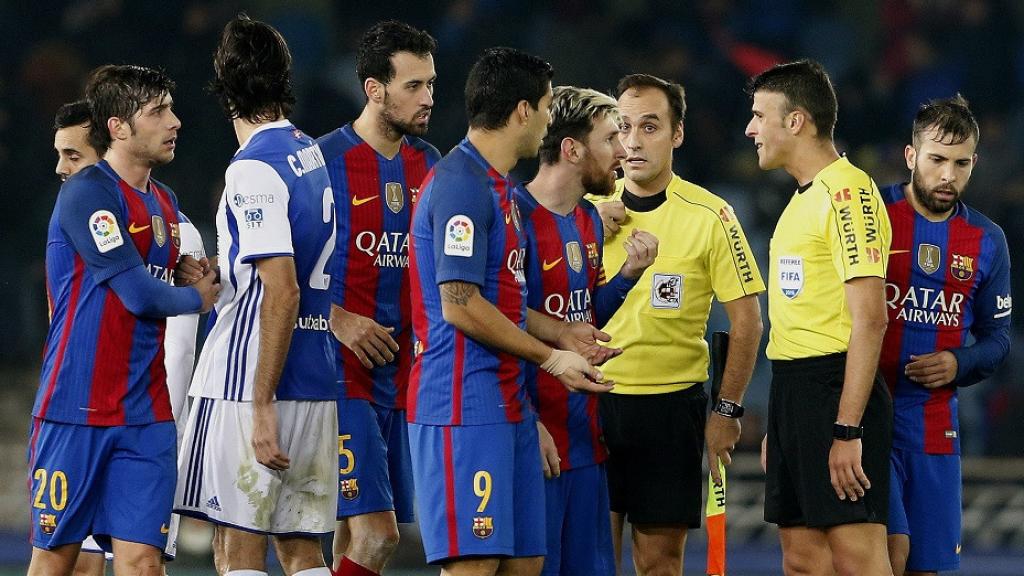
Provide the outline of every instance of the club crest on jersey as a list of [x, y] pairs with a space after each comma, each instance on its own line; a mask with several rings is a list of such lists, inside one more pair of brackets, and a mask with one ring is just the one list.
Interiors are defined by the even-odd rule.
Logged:
[[48, 535], [52, 535], [55, 531], [57, 527], [56, 514], [40, 513], [39, 521], [39, 525], [42, 532]]
[[350, 478], [348, 479], [343, 479], [339, 481], [339, 492], [341, 496], [347, 500], [353, 500], [359, 496], [358, 478]]
[[950, 268], [952, 275], [959, 280], [964, 281], [970, 280], [972, 278], [974, 270], [974, 258], [969, 256], [962, 255], [953, 253]]
[[582, 270], [583, 262], [582, 252], [579, 243], [576, 241], [571, 241], [565, 245], [565, 250], [569, 264], [574, 271], [579, 272]]
[[935, 245], [923, 243], [919, 245], [918, 256], [918, 266], [927, 274], [932, 274], [940, 268], [941, 264], [941, 251], [939, 247]]
[[401, 183], [395, 182], [388, 182], [385, 186], [385, 190], [386, 202], [389, 208], [393, 213], [397, 214], [404, 208], [405, 200]]
[[655, 273], [652, 278], [651, 295], [651, 307], [658, 309], [679, 309], [680, 307], [682, 288], [682, 276], [677, 274], [663, 274]]
[[172, 242], [175, 248], [180, 248], [180, 224], [173, 221], [170, 225], [170, 234]]
[[587, 257], [589, 261], [592, 268], [598, 268], [600, 263], [600, 256], [596, 242], [591, 242], [586, 244]]
[[110, 211], [104, 210], [100, 210], [93, 213], [89, 218], [90, 228], [94, 242], [100, 253], [105, 253], [124, 244], [124, 239], [121, 233], [115, 217]]
[[164, 220], [161, 216], [153, 215], [151, 219], [151, 223], [154, 239], [158, 246], [162, 247], [166, 244], [167, 238], [167, 233]]
[[489, 516], [484, 516], [480, 517], [474, 517], [473, 522], [472, 531], [475, 536], [481, 539], [485, 539], [492, 535], [494, 530], [493, 523], [493, 517]]
[[472, 220], [467, 216], [458, 214], [451, 217], [448, 221], [445, 227], [445, 235], [444, 254], [451, 256], [473, 257], [473, 242], [474, 226]]
[[796, 297], [802, 290], [804, 279], [803, 263], [801, 257], [779, 257], [778, 275], [779, 287], [782, 292], [787, 298], [792, 299]]

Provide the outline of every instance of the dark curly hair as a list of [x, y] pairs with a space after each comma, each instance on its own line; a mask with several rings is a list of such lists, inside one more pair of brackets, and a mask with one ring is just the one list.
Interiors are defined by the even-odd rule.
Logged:
[[396, 72], [390, 58], [399, 52], [408, 52], [423, 58], [436, 52], [437, 44], [435, 40], [429, 33], [415, 28], [405, 23], [393, 20], [378, 22], [365, 32], [361, 39], [358, 50], [356, 67], [360, 81], [364, 82], [369, 78], [374, 78], [385, 85], [393, 79]]
[[253, 20], [244, 14], [240, 14], [226, 25], [214, 57], [215, 78], [210, 82], [209, 90], [218, 96], [225, 111], [230, 119], [240, 118], [255, 123], [270, 121], [282, 116], [288, 117], [296, 100], [291, 89], [291, 56], [285, 40], [277, 30], [265, 23]]
[[108, 119], [115, 117], [125, 121], [134, 129], [134, 117], [147, 103], [156, 98], [162, 98], [175, 88], [175, 83], [162, 71], [134, 65], [105, 65], [96, 69], [90, 74], [85, 91], [85, 95], [92, 112], [88, 139], [91, 146], [97, 150], [108, 150], [112, 141], [107, 124]]

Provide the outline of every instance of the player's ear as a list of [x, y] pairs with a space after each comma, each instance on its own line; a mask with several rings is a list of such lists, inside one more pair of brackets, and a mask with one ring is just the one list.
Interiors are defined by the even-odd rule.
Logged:
[[116, 117], [110, 117], [107, 121], [107, 128], [112, 140], [126, 140], [131, 133], [131, 127], [128, 122]]
[[674, 128], [673, 133], [673, 148], [679, 148], [682, 144], [684, 140], [684, 124], [681, 119]]
[[575, 163], [579, 161], [581, 157], [581, 154], [575, 140], [569, 137], [564, 137], [560, 143], [560, 147], [561, 155], [571, 163]]
[[907, 145], [905, 148], [905, 159], [908, 170], [915, 170], [917, 150], [911, 145]]
[[514, 113], [516, 116], [517, 123], [521, 125], [526, 125], [529, 120], [531, 113], [536, 112], [527, 100], [520, 100], [517, 105]]
[[386, 86], [374, 78], [370, 77], [364, 81], [364, 92], [368, 100], [378, 104], [382, 104], [385, 97]]

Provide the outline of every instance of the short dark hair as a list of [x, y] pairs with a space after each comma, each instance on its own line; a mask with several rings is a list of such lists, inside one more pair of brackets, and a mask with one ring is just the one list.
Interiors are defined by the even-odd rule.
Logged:
[[617, 85], [616, 92], [617, 97], [621, 97], [623, 93], [632, 88], [654, 88], [663, 92], [668, 101], [673, 125], [677, 124], [683, 121], [686, 112], [685, 89], [680, 85], [649, 74], [631, 74], [621, 78]]
[[921, 105], [915, 117], [913, 125], [912, 141], [915, 148], [919, 148], [925, 132], [933, 129], [937, 131], [937, 141], [954, 145], [962, 143], [973, 137], [976, 146], [980, 137], [980, 132], [978, 124], [970, 108], [968, 101], [958, 92], [954, 97], [942, 99], [933, 99]]
[[747, 90], [751, 98], [757, 92], [762, 91], [782, 94], [787, 100], [787, 114], [799, 107], [806, 111], [818, 130], [818, 137], [832, 139], [837, 118], [838, 105], [835, 91], [827, 72], [821, 64], [813, 60], [804, 59], [798, 61], [776, 65], [751, 79]]
[[291, 57], [287, 44], [279, 32], [268, 24], [250, 19], [246, 14], [240, 14], [226, 25], [214, 57], [215, 78], [210, 83], [209, 90], [218, 96], [225, 111], [230, 119], [242, 119], [255, 123], [263, 122], [289, 115], [296, 100], [292, 92], [291, 81]]
[[594, 120], [613, 113], [613, 120], [618, 120], [617, 102], [606, 94], [590, 89], [567, 86], [554, 87], [551, 108], [551, 123], [539, 149], [540, 163], [549, 165], [558, 163], [561, 155], [561, 143], [564, 138], [571, 138], [583, 142], [594, 128]]
[[147, 103], [156, 98], [162, 98], [175, 88], [175, 83], [162, 71], [135, 65], [105, 65], [96, 69], [90, 74], [85, 91], [85, 95], [92, 112], [89, 135], [89, 144], [98, 151], [104, 151], [110, 147], [112, 140], [107, 124], [108, 119], [114, 117], [119, 118], [134, 128], [134, 117]]
[[547, 92], [553, 73], [551, 64], [537, 57], [513, 48], [497, 47], [487, 49], [471, 68], [465, 87], [465, 102], [469, 127], [489, 130], [504, 128], [510, 116], [520, 101], [526, 100], [533, 109], [537, 109], [540, 101]]
[[366, 31], [361, 39], [357, 54], [356, 68], [360, 81], [364, 82], [371, 77], [385, 84], [393, 80], [396, 71], [390, 59], [398, 52], [409, 52], [423, 58], [436, 52], [438, 44], [430, 34], [399, 21], [388, 20], [379, 22]]
[[59, 108], [55, 116], [54, 123], [54, 131], [70, 127], [91, 123], [92, 119], [92, 113], [88, 102], [85, 99], [67, 103]]

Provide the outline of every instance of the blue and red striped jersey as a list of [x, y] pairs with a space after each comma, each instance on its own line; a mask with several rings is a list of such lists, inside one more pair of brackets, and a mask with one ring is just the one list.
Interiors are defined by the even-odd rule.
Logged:
[[32, 415], [42, 419], [73, 424], [99, 426], [138, 425], [173, 420], [167, 387], [164, 360], [165, 319], [134, 316], [106, 282], [117, 274], [142, 264], [157, 278], [171, 284], [181, 245], [177, 199], [169, 188], [151, 179], [145, 191], [136, 190], [119, 177], [104, 160], [76, 174], [61, 187], [49, 225], [46, 252], [46, 287], [50, 310], [50, 323], [44, 349], [40, 384]]
[[410, 273], [415, 357], [409, 383], [406, 414], [410, 422], [432, 425], [464, 425], [518, 422], [533, 415], [524, 388], [523, 361], [511, 354], [499, 352], [468, 337], [443, 319], [439, 285], [454, 280], [478, 285], [480, 294], [522, 330], [526, 325], [526, 287], [523, 266], [525, 240], [510, 181], [489, 165], [467, 138], [435, 165], [428, 175], [414, 207], [410, 253]]
[[[567, 322], [578, 321], [596, 325], [594, 299], [598, 288], [606, 284], [602, 262], [603, 232], [600, 217], [592, 203], [583, 199], [569, 215], [556, 214], [541, 206], [525, 187], [521, 185], [515, 188], [515, 198], [522, 215], [527, 237], [526, 270], [528, 292], [527, 303], [529, 308]], [[601, 439], [602, 433], [599, 419], [597, 395], [571, 392], [555, 377], [528, 363], [526, 367], [526, 382], [528, 391], [541, 420], [555, 441], [563, 471], [603, 462], [607, 457], [607, 451]]]
[[[886, 280], [886, 298], [889, 322], [880, 358], [880, 369], [893, 394], [895, 417], [893, 439], [894, 447], [934, 454], [958, 454], [960, 449], [957, 409], [957, 387], [973, 384], [991, 375], [1008, 353], [1011, 305], [1008, 249], [1003, 231], [986, 217], [961, 202], [957, 203], [954, 213], [944, 222], [931, 222], [916, 212], [905, 196], [904, 185], [896, 184], [883, 189], [893, 233]], [[912, 356], [944, 350], [950, 350], [957, 358], [958, 370], [953, 383], [930, 390], [904, 376], [904, 368]]]
[[392, 336], [400, 347], [397, 361], [367, 370], [349, 349], [339, 343], [339, 366], [340, 394], [350, 398], [367, 399], [383, 407], [403, 409], [412, 357], [408, 250], [412, 203], [427, 172], [441, 157], [432, 145], [417, 137], [405, 136], [395, 157], [388, 159], [377, 152], [348, 124], [318, 139], [326, 160], [338, 213], [335, 261], [332, 270], [332, 302], [350, 312], [374, 319], [380, 325], [393, 328]]

